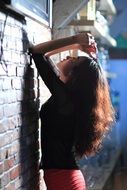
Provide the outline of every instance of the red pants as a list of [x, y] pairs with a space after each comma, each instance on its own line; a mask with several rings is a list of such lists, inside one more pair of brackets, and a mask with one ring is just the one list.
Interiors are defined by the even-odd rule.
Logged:
[[56, 169], [48, 169], [50, 170], [45, 170], [44, 173], [44, 178], [47, 188], [47, 190], [86, 190], [86, 187], [84, 178], [80, 170], [72, 170]]

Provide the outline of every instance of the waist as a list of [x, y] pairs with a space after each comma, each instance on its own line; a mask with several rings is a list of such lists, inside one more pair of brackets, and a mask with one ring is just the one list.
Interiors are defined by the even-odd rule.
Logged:
[[46, 169], [78, 169], [78, 168], [75, 157], [72, 146], [72, 143], [67, 142], [63, 141], [57, 141], [51, 140], [49, 143], [49, 141], [45, 142], [42, 142], [42, 148], [43, 146], [42, 151], [41, 168]]
[[44, 170], [44, 177], [46, 184], [49, 190], [50, 189], [58, 190], [62, 189], [71, 190], [69, 189], [74, 190], [72, 189], [79, 190], [86, 190], [86, 187], [84, 178], [82, 173], [78, 168], [77, 170], [75, 169], [70, 170], [62, 169], [63, 170], [55, 169], [51, 169], [47, 170]]

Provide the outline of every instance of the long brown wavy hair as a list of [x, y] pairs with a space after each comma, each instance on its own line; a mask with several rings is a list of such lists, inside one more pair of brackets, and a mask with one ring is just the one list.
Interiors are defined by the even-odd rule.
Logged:
[[101, 146], [103, 138], [107, 132], [111, 128], [112, 124], [114, 121], [114, 112], [111, 101], [110, 96], [108, 83], [105, 75], [102, 68], [101, 67], [98, 63], [91, 59], [84, 57], [79, 57], [77, 66], [75, 66], [72, 72], [71, 78], [68, 82], [67, 85], [71, 92], [71, 97], [74, 104], [75, 110], [75, 123], [74, 142], [75, 154], [80, 157], [84, 156], [85, 155], [87, 156], [93, 154], [98, 151]]

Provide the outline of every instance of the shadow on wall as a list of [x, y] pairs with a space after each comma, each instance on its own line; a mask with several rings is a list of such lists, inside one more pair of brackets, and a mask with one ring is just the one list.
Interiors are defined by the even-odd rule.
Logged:
[[[38, 118], [39, 98], [36, 98], [35, 97], [35, 91], [34, 86], [35, 88], [34, 70], [30, 64], [29, 65], [30, 60], [28, 59], [29, 57], [26, 52], [29, 43], [26, 32], [23, 29], [23, 44], [25, 60], [26, 63], [24, 76], [23, 80], [24, 82], [22, 90], [23, 94], [21, 108], [22, 106], [22, 121], [20, 137], [20, 152], [21, 172], [21, 178], [22, 188], [28, 190], [39, 190], [39, 166], [38, 162], [39, 158], [39, 140], [38, 142], [39, 136], [39, 132], [38, 128], [39, 128]], [[38, 97], [38, 89], [39, 91], [38, 87], [36, 92], [37, 96]]]

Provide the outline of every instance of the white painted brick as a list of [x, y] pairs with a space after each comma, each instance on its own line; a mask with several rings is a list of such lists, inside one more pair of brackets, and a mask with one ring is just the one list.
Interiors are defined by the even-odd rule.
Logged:
[[22, 80], [19, 78], [16, 78], [12, 79], [12, 88], [15, 89], [21, 89], [22, 87]]
[[8, 124], [7, 126], [8, 121], [5, 119], [1, 120], [0, 121], [0, 133], [6, 132], [8, 128], [7, 129]]
[[19, 152], [20, 150], [20, 142], [17, 140], [15, 141], [11, 144], [10, 155], [13, 155]]
[[12, 35], [16, 37], [17, 38], [21, 39], [22, 37], [22, 30], [18, 27], [12, 27], [11, 29]]
[[12, 54], [10, 50], [6, 50], [8, 51], [4, 50], [3, 56], [3, 60], [8, 61], [6, 62], [11, 62], [12, 60]]
[[24, 72], [24, 67], [17, 67], [16, 70], [16, 75], [18, 76], [22, 76], [23, 78]]
[[18, 178], [14, 181], [15, 185], [15, 189], [22, 189], [20, 188], [22, 184], [21, 178], [20, 177]]
[[23, 98], [23, 91], [21, 90], [16, 90], [16, 97], [17, 101], [21, 101]]
[[19, 21], [15, 19], [14, 23], [16, 27], [17, 26], [21, 28], [22, 28], [23, 25], [22, 22]]
[[4, 92], [4, 101], [7, 105], [8, 104], [16, 102], [17, 98], [16, 95], [16, 91], [14, 90], [8, 90]]
[[9, 130], [17, 128], [19, 125], [19, 121], [17, 120], [19, 120], [17, 115], [15, 116], [11, 116], [13, 117], [8, 118], [8, 128]]
[[0, 119], [3, 119], [4, 113], [4, 111], [3, 106], [0, 106]]
[[4, 21], [6, 17], [6, 15], [2, 12], [0, 12], [0, 19]]
[[23, 119], [21, 114], [20, 114], [18, 115], [17, 116], [18, 126], [21, 126], [23, 122]]
[[4, 31], [4, 35], [11, 35], [11, 26], [7, 24], [6, 25]]
[[0, 150], [0, 161], [3, 161], [6, 157], [8, 153], [7, 149], [2, 147]]
[[11, 49], [15, 49], [15, 42], [14, 38], [8, 35], [9, 36], [6, 35], [5, 37], [4, 35], [3, 46], [4, 51], [10, 51]]
[[22, 52], [23, 50], [23, 44], [21, 40], [19, 39], [15, 39], [15, 47], [16, 51], [18, 51]]
[[11, 81], [11, 79], [7, 78], [3, 80], [3, 88], [4, 90], [8, 90], [12, 88]]
[[14, 142], [16, 140], [19, 139], [21, 134], [20, 135], [21, 131], [20, 130], [22, 129], [19, 128], [17, 128], [13, 130], [13, 137], [12, 138]]
[[4, 89], [3, 88], [3, 78], [0, 78], [0, 90]]
[[17, 114], [21, 113], [21, 105], [18, 103], [14, 103], [10, 104], [4, 105], [4, 109], [3, 107], [4, 111], [4, 116], [7, 117], [13, 116]]
[[9, 172], [8, 172], [4, 173], [4, 174], [1, 178], [1, 187], [2, 187], [6, 186], [9, 182], [10, 181], [10, 177]]
[[16, 76], [16, 65], [12, 64], [14, 65], [7, 65], [8, 75], [9, 76]]
[[4, 36], [3, 44], [3, 48], [5, 51], [8, 46], [8, 37], [6, 36]]
[[4, 62], [0, 62], [3, 64], [0, 64], [0, 76], [6, 76], [7, 74], [6, 70], [6, 66], [5, 66]]
[[[1, 115], [0, 126], [0, 133], [4, 134], [3, 139], [3, 145], [1, 142], [1, 146], [0, 157], [0, 161], [9, 158], [7, 157], [15, 156], [17, 164], [20, 163], [20, 146], [19, 137], [25, 141], [24, 136], [20, 136], [21, 129], [20, 126], [24, 125], [28, 126], [28, 129], [25, 128], [26, 132], [28, 136], [27, 139], [27, 143], [30, 144], [34, 141], [29, 135], [33, 133], [37, 127], [36, 125], [38, 117], [31, 113], [31, 120], [29, 120], [29, 110], [27, 105], [26, 112], [24, 118], [21, 112], [21, 102], [23, 99], [23, 93], [24, 73], [26, 66], [29, 62], [29, 56], [23, 53], [23, 48], [22, 37], [23, 33], [22, 28], [23, 24], [18, 20], [17, 21], [14, 17], [8, 16], [6, 25], [4, 43], [4, 49], [3, 60], [5, 60], [7, 65], [8, 73], [4, 72], [0, 66], [0, 91], [2, 92], [0, 95], [0, 111]], [[28, 28], [28, 36], [30, 35], [31, 39], [38, 43], [46, 41], [51, 39], [51, 34], [50, 30], [30, 19], [29, 25], [27, 22]], [[37, 69], [35, 69], [35, 64], [33, 64], [31, 69], [29, 73], [30, 75], [30, 80], [28, 79], [30, 84], [31, 92], [30, 99], [31, 97], [31, 105], [35, 104], [34, 100], [37, 98]], [[7, 176], [4, 176], [6, 181], [2, 182], [5, 186], [2, 187], [3, 190], [7, 188], [14, 189], [20, 189], [22, 180], [19, 178], [11, 182], [15, 184], [11, 186], [11, 183]], [[50, 93], [44, 89], [46, 89], [43, 82], [38, 84], [43, 86], [39, 89], [45, 90], [41, 92], [41, 96], [46, 99]], [[33, 173], [31, 174], [32, 170], [29, 170], [29, 172], [25, 174], [26, 184], [23, 189], [26, 189], [29, 178], [29, 176], [34, 175]], [[0, 19], [2, 19], [2, 29], [3, 27], [3, 22], [5, 19], [5, 14], [2, 14], [2, 17]], [[30, 163], [32, 167], [32, 162], [30, 162]], [[29, 155], [29, 150], [28, 153]], [[7, 183], [8, 180], [8, 185]]]
[[14, 63], [18, 63], [16, 64], [20, 63], [20, 53], [15, 51], [12, 51], [11, 53], [12, 59], [10, 60]]
[[25, 64], [26, 62], [26, 58], [25, 54], [21, 53], [20, 56], [20, 62], [21, 64]]
[[3, 104], [4, 104], [4, 92], [2, 91], [0, 91], [0, 105]]
[[0, 148], [4, 146], [5, 146], [6, 142], [5, 144], [5, 133], [1, 134], [0, 135]]
[[4, 145], [2, 146], [5, 146], [11, 144], [13, 137], [13, 131], [7, 131], [4, 135]]
[[8, 23], [12, 26], [16, 25], [15, 24], [15, 19], [12, 17], [8, 15], [7, 20]]
[[26, 53], [24, 57], [25, 59], [24, 64], [26, 65], [27, 63], [27, 66], [30, 62], [30, 56]]

